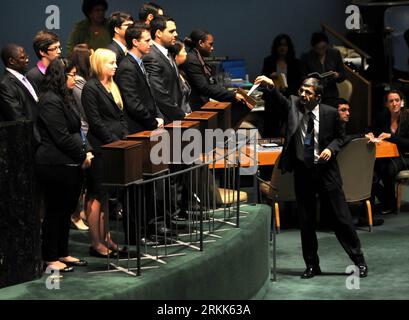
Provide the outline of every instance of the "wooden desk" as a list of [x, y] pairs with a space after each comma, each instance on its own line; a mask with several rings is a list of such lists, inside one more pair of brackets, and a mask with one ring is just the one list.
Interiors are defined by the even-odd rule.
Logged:
[[381, 141], [380, 143], [376, 143], [376, 158], [382, 158], [395, 157], [399, 157], [399, 152], [397, 148], [396, 144], [386, 141]]

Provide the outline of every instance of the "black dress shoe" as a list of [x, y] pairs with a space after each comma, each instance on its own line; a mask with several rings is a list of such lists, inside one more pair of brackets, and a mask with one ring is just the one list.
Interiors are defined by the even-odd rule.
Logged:
[[316, 275], [320, 275], [322, 274], [321, 270], [319, 266], [307, 266], [307, 267], [301, 277], [302, 279], [306, 279], [314, 277]]
[[368, 268], [366, 264], [360, 264], [358, 265], [357, 265], [359, 269], [359, 277], [362, 278], [367, 277], [368, 273]]
[[61, 260], [59, 261], [67, 265], [68, 266], [87, 266], [88, 264], [89, 263], [85, 260], [81, 259], [78, 260], [80, 261], [67, 261]]
[[103, 254], [99, 252], [91, 246], [89, 249], [89, 254], [94, 257], [104, 258], [108, 258], [108, 255], [111, 258], [116, 258], [117, 256], [115, 252], [113, 252], [113, 251], [108, 254]]

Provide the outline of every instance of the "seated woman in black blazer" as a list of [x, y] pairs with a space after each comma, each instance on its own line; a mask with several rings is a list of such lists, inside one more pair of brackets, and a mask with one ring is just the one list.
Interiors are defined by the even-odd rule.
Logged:
[[[88, 120], [89, 128], [87, 137], [94, 150], [95, 158], [91, 167], [90, 173], [87, 177], [87, 219], [90, 229], [91, 241], [90, 254], [94, 256], [103, 257], [109, 255], [111, 249], [117, 250], [117, 246], [110, 238], [104, 230], [104, 218], [100, 211], [108, 212], [108, 208], [101, 209], [101, 204], [106, 202], [104, 200], [104, 195], [101, 184], [102, 174], [102, 161], [101, 146], [127, 137], [128, 132], [123, 110], [123, 103], [119, 89], [113, 80], [117, 68], [116, 61], [116, 56], [113, 51], [106, 49], [97, 49], [91, 57], [91, 68], [94, 75], [85, 85], [82, 92], [81, 100]], [[105, 245], [105, 240], [108, 240], [110, 248]]]
[[[375, 176], [373, 188], [373, 193], [381, 203], [381, 209], [383, 214], [395, 212], [397, 203], [395, 195], [395, 188], [396, 176], [399, 171], [409, 169], [409, 157], [406, 152], [409, 152], [409, 115], [408, 111], [402, 109], [404, 96], [399, 90], [391, 90], [385, 96], [384, 101], [387, 109], [380, 113], [376, 118], [373, 132], [367, 133], [373, 143], [381, 140], [385, 140], [396, 144], [400, 153], [400, 157], [394, 158], [380, 158], [375, 161]], [[382, 181], [383, 186], [378, 182]]]
[[80, 116], [75, 105], [75, 101], [72, 95], [72, 90], [75, 85], [76, 68], [70, 61], [57, 59], [52, 62], [47, 69], [45, 80], [45, 92], [40, 98], [38, 124], [41, 137], [41, 143], [36, 153], [37, 178], [44, 191], [45, 213], [42, 225], [42, 254], [44, 262], [49, 268], [65, 272], [73, 271], [73, 266], [82, 266], [87, 265], [86, 261], [75, 258], [69, 255], [68, 244], [70, 225], [70, 215], [75, 210], [80, 193], [83, 179], [83, 170], [91, 165], [92, 154], [88, 152], [86, 138], [81, 132], [81, 125]]
[[222, 102], [234, 102], [244, 100], [243, 96], [233, 91], [230, 91], [218, 84], [212, 75], [210, 66], [206, 64], [203, 57], [207, 57], [210, 56], [213, 49], [214, 37], [207, 31], [198, 29], [193, 31], [188, 38], [185, 38], [184, 42], [186, 46], [190, 48], [186, 61], [183, 66], [187, 78], [192, 90], [190, 98], [190, 105], [193, 111], [200, 110], [201, 107], [208, 102], [210, 98]]

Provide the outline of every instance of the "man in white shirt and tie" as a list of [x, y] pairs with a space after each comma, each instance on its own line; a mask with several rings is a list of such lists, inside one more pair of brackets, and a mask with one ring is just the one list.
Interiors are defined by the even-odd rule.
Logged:
[[39, 137], [35, 124], [37, 116], [37, 104], [39, 100], [36, 87], [27, 79], [25, 75], [28, 69], [29, 59], [23, 47], [16, 44], [8, 44], [1, 50], [1, 57], [6, 70], [0, 82], [0, 121], [32, 120], [34, 123], [34, 135], [37, 142], [39, 142]]
[[182, 120], [185, 116], [185, 112], [181, 109], [183, 95], [181, 90], [178, 72], [175, 62], [168, 49], [175, 44], [177, 35], [176, 24], [172, 18], [159, 16], [151, 21], [151, 36], [153, 41], [153, 45], [149, 53], [144, 56], [143, 60], [149, 79], [150, 84], [154, 98], [161, 112], [165, 118], [165, 124], [177, 120]]
[[118, 11], [111, 14], [108, 21], [109, 27], [113, 40], [111, 44], [109, 44], [107, 48], [115, 52], [117, 56], [117, 65], [119, 66], [121, 61], [126, 55], [128, 51], [126, 46], [125, 33], [128, 27], [134, 24], [134, 20], [132, 16], [125, 12]]

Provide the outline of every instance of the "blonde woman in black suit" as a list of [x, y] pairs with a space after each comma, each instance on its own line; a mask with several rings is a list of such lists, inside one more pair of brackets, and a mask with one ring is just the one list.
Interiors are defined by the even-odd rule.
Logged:
[[[111, 252], [110, 249], [116, 250], [117, 246], [110, 238], [105, 231], [104, 226], [104, 216], [101, 211], [101, 203], [105, 203], [103, 192], [101, 185], [102, 167], [102, 163], [101, 146], [121, 139], [125, 138], [128, 133], [127, 127], [124, 117], [122, 97], [116, 83], [112, 80], [117, 68], [116, 61], [116, 56], [113, 51], [106, 49], [97, 49], [91, 57], [91, 67], [93, 76], [84, 86], [81, 99], [89, 124], [88, 139], [94, 150], [95, 158], [88, 177], [87, 204], [87, 218], [90, 229], [91, 241], [90, 254], [94, 256], [105, 257]], [[108, 240], [108, 247], [105, 245]]]

